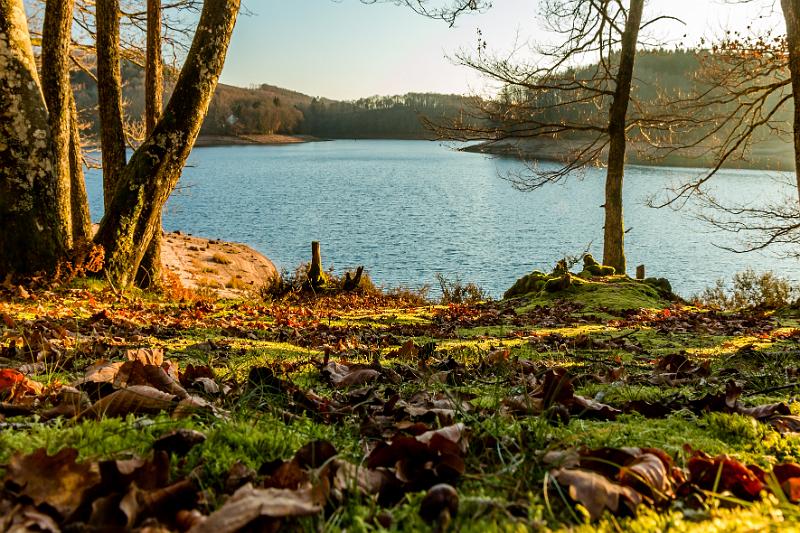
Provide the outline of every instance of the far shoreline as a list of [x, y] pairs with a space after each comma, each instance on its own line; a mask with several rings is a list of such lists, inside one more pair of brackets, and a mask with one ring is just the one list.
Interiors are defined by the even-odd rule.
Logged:
[[250, 145], [282, 145], [301, 144], [313, 142], [325, 142], [330, 140], [307, 135], [262, 134], [248, 134], [246, 135], [202, 135], [198, 136], [194, 144], [194, 148], [201, 147], [233, 146]]

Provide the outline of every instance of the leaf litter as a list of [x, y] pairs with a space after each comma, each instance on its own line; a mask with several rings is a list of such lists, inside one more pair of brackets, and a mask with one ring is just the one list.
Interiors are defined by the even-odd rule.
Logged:
[[[120, 458], [82, 457], [82, 449], [68, 446], [11, 453], [7, 459], [0, 498], [0, 529], [29, 528], [52, 532], [67, 527], [164, 529], [182, 531], [276, 530], [302, 519], [328, 519], [354, 498], [373, 502], [368, 521], [384, 527], [407, 501], [419, 501], [419, 519], [443, 527], [464, 514], [463, 490], [472, 490], [492, 463], [483, 459], [487, 450], [520, 450], [499, 435], [485, 434], [489, 421], [542, 420], [554, 428], [566, 428], [572, 420], [618, 423], [627, 416], [661, 419], [718, 413], [752, 419], [782, 438], [793, 438], [800, 428], [791, 400], [751, 402], [760, 368], [728, 372], [712, 359], [679, 345], [666, 353], [662, 345], [704, 336], [728, 337], [749, 336], [785, 347], [798, 341], [771, 317], [719, 313], [675, 307], [659, 311], [635, 310], [604, 322], [567, 301], [517, 314], [511, 301], [428, 308], [396, 298], [351, 296], [274, 304], [194, 302], [175, 305], [115, 301], [111, 294], [79, 291], [66, 295], [46, 294], [11, 300], [0, 308], [3, 329], [0, 380], [0, 422], [12, 431], [23, 420], [69, 424], [119, 417], [138, 420], [167, 416], [196, 426], [168, 431], [152, 442], [149, 452]], [[557, 440], [528, 458], [551, 508], [581, 507], [592, 521], [610, 514], [634, 517], [643, 506], [658, 510], [701, 505], [729, 493], [736, 501], [756, 501], [771, 493], [792, 504], [800, 502], [800, 469], [791, 453], [784, 460], [748, 465], [729, 455], [706, 453], [689, 445], [677, 452], [654, 447], [559, 448]], [[204, 424], [236, 418], [240, 408], [269, 410], [288, 423], [305, 419], [357, 436], [341, 454], [330, 440], [311, 440], [287, 460], [264, 460], [257, 468], [233, 461], [210, 495], [203, 461], [188, 472], [174, 466], [209, 445]], [[234, 372], [219, 364], [245, 345], [244, 353], [272, 343], [296, 347], [306, 354], [301, 360], [265, 359]], [[606, 392], [637, 386], [662, 388], [659, 399], [605, 398]], [[206, 332], [199, 358], [170, 347], [177, 338], [196, 331]], [[511, 489], [505, 502], [482, 503], [512, 516], [526, 516], [520, 494]], [[415, 321], [398, 322], [386, 309], [414, 315]], [[601, 324], [600, 334], [579, 332], [587, 324]]]

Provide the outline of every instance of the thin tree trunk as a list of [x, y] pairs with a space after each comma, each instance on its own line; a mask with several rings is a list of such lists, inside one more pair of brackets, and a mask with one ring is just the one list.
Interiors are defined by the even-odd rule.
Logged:
[[74, 0], [63, 0], [46, 2], [42, 34], [42, 56], [41, 83], [47, 109], [56, 187], [56, 198], [54, 208], [61, 226], [60, 231], [65, 237], [65, 246], [71, 249], [73, 237], [71, 207], [71, 174], [70, 170], [71, 120], [71, 107], [72, 95], [69, 74], [69, 58]]
[[92, 241], [91, 222], [83, 168], [83, 162], [78, 115], [74, 98], [74, 94], [70, 91], [70, 115], [71, 137], [69, 157], [71, 181], [71, 207], [73, 243], [76, 245]]
[[[147, 41], [145, 79], [145, 110], [146, 132], [148, 136], [152, 133], [161, 115], [163, 98], [163, 77], [161, 27], [161, 0], [147, 0]], [[162, 264], [161, 249], [161, 230], [162, 226], [161, 213], [158, 214], [157, 228], [144, 256], [136, 277], [136, 284], [142, 288], [154, 288], [160, 286]]]
[[0, 219], [0, 277], [11, 273], [28, 274], [41, 270], [51, 271], [65, 252], [66, 237], [55, 209], [57, 194], [46, 107], [38, 76], [24, 8], [23, 0], [0, 0], [0, 103]]
[[626, 273], [626, 261], [624, 247], [623, 188], [625, 158], [626, 154], [626, 117], [629, 104], [638, 35], [642, 17], [644, 0], [631, 0], [626, 23], [621, 42], [620, 62], [616, 78], [616, 88], [609, 114], [609, 135], [610, 141], [605, 192], [604, 263], [613, 267], [621, 274]]
[[163, 68], [161, 32], [162, 24], [161, 0], [147, 0], [147, 38], [145, 84], [145, 108], [146, 130], [147, 136], [152, 133], [162, 113], [163, 99]]
[[123, 122], [122, 99], [122, 86], [120, 70], [120, 25], [119, 21], [120, 13], [119, 0], [96, 0], [96, 34], [98, 103], [100, 123], [100, 137], [102, 153], [104, 205], [106, 210], [110, 207], [116, 186], [126, 163], [126, 146]]
[[793, 121], [793, 130], [795, 170], [798, 193], [798, 198], [800, 202], [800, 0], [781, 0], [781, 4], [786, 26], [789, 57], [789, 66], [794, 104]]
[[106, 248], [105, 270], [110, 279], [120, 286], [127, 286], [132, 282], [148, 244], [157, 230], [158, 219], [164, 204], [177, 183], [182, 169], [194, 143], [219, 79], [241, 0], [206, 0], [192, 45], [172, 95], [162, 117], [151, 134], [134, 154], [126, 167], [96, 236], [96, 241]]

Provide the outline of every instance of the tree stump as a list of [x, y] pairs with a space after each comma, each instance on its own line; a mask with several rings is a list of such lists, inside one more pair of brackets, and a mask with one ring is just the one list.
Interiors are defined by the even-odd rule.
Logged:
[[359, 287], [363, 272], [364, 268], [363, 266], [359, 266], [356, 271], [355, 276], [351, 278], [351, 273], [347, 271], [343, 285], [343, 291], [353, 291]]
[[308, 281], [310, 286], [315, 290], [324, 286], [327, 280], [324, 272], [322, 268], [320, 244], [319, 241], [312, 241], [312, 262], [308, 272]]
[[639, 280], [644, 280], [646, 276], [645, 265], [638, 265], [636, 269], [636, 279]]

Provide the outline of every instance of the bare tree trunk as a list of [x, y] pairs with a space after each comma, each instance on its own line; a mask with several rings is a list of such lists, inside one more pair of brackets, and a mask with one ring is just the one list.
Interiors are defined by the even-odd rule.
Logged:
[[0, 277], [12, 273], [29, 274], [40, 270], [51, 271], [65, 252], [66, 237], [63, 233], [64, 224], [59, 220], [57, 211], [53, 208], [57, 201], [56, 180], [46, 107], [38, 76], [24, 8], [23, 0], [0, 0], [0, 103], [0, 219]]
[[65, 0], [57, 2], [50, 1], [46, 3], [42, 34], [42, 56], [41, 83], [47, 109], [55, 179], [56, 199], [54, 207], [61, 227], [60, 231], [64, 236], [64, 243], [67, 248], [71, 248], [73, 239], [71, 205], [71, 173], [70, 169], [71, 121], [71, 110], [72, 92], [69, 75], [69, 57], [74, 0]]
[[92, 241], [91, 221], [85, 183], [85, 178], [83, 170], [83, 162], [78, 115], [74, 98], [74, 94], [70, 90], [70, 120], [71, 138], [69, 156], [71, 183], [71, 209], [73, 245]]
[[[163, 75], [161, 29], [161, 0], [147, 0], [147, 42], [145, 76], [145, 110], [146, 134], [151, 135], [161, 115], [163, 102]], [[161, 230], [162, 226], [161, 213], [158, 214], [157, 228], [144, 256], [136, 277], [136, 284], [142, 288], [154, 288], [160, 285], [162, 264], [161, 251]]]
[[791, 78], [794, 105], [793, 120], [793, 132], [796, 181], [800, 201], [800, 0], [780, 0], [786, 25], [789, 57], [789, 67]]
[[147, 136], [152, 133], [162, 113], [163, 99], [163, 68], [161, 31], [162, 25], [161, 0], [147, 0], [147, 38], [145, 84], [145, 108], [146, 130]]
[[96, 0], [96, 34], [98, 103], [100, 123], [100, 137], [102, 152], [104, 207], [108, 211], [117, 184], [126, 162], [126, 145], [123, 124], [122, 97], [122, 86], [120, 70], [120, 26], [119, 22], [120, 12], [119, 0]]
[[206, 0], [192, 45], [172, 95], [161, 119], [142, 145], [134, 154], [120, 177], [120, 181], [94, 240], [106, 248], [105, 271], [111, 280], [121, 286], [127, 286], [132, 282], [147, 247], [157, 229], [158, 219], [164, 204], [175, 186], [198, 133], [219, 79], [241, 0]]
[[610, 140], [605, 191], [605, 215], [603, 263], [614, 267], [619, 274], [626, 273], [626, 261], [624, 249], [623, 185], [626, 150], [626, 117], [629, 104], [638, 35], [642, 17], [644, 0], [631, 0], [624, 31], [622, 37], [618, 71], [617, 70], [615, 94], [610, 108], [608, 129]]

